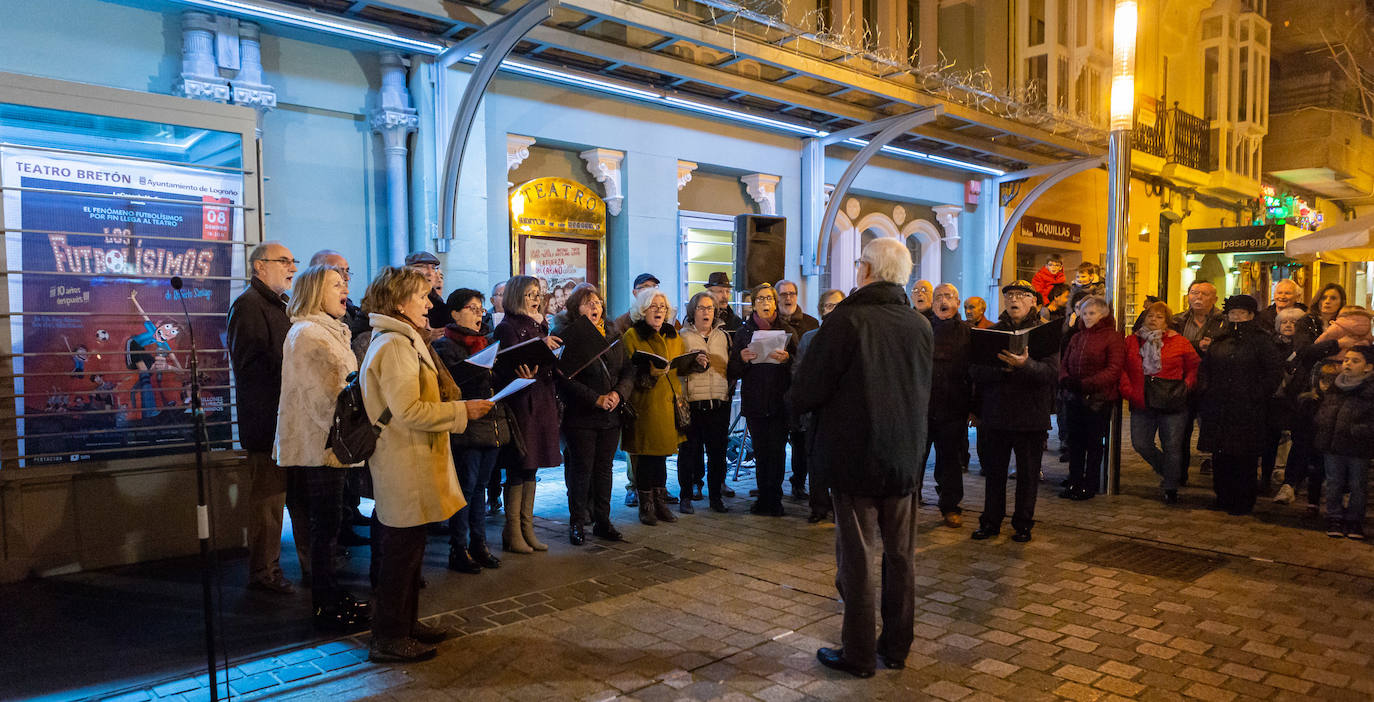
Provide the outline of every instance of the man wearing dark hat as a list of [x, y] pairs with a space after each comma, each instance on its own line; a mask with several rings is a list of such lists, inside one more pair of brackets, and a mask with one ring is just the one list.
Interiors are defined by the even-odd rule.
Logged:
[[428, 314], [429, 326], [432, 331], [431, 341], [435, 340], [440, 337], [445, 326], [451, 322], [450, 311], [442, 294], [443, 277], [440, 268], [441, 263], [435, 254], [425, 251], [418, 251], [410, 254], [405, 258], [405, 266], [415, 268], [423, 273], [432, 286], [427, 296], [432, 306]]
[[721, 271], [709, 273], [708, 280], [704, 286], [711, 294], [717, 311], [717, 319], [721, 320], [724, 331], [733, 333], [738, 330], [744, 323], [731, 304], [732, 285], [727, 272]]
[[[998, 356], [999, 365], [972, 365], [969, 371], [975, 385], [973, 413], [977, 422], [977, 453], [986, 479], [985, 502], [979, 528], [971, 535], [974, 540], [984, 540], [997, 536], [1006, 511], [1006, 484], [1011, 455], [1015, 455], [1017, 466], [1015, 504], [1012, 520], [1014, 542], [1030, 541], [1043, 452], [1053, 408], [1053, 388], [1059, 373], [1059, 354], [1055, 353], [1040, 359], [1031, 358], [1027, 351], [1016, 355], [1004, 349]], [[1004, 310], [993, 330], [1012, 331], [1031, 328], [1040, 324], [1037, 305], [1038, 296], [1030, 282], [1018, 280], [1002, 288]]]
[[1202, 355], [1198, 383], [1202, 390], [1198, 400], [1199, 450], [1212, 452], [1213, 481], [1216, 501], [1213, 507], [1236, 515], [1250, 514], [1256, 498], [1259, 458], [1266, 444], [1271, 399], [1281, 380], [1283, 360], [1270, 331], [1261, 327], [1255, 320], [1259, 307], [1255, 298], [1249, 295], [1233, 295], [1224, 302], [1225, 325]]

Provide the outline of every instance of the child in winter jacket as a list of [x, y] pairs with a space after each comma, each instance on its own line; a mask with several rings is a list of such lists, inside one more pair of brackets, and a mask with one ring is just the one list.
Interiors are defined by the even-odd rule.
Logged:
[[1064, 273], [1062, 257], [1058, 254], [1050, 254], [1045, 264], [1032, 278], [1032, 287], [1040, 298], [1038, 303], [1042, 305], [1048, 304], [1051, 299], [1051, 289], [1058, 284], [1064, 284], [1066, 281]]
[[[1374, 458], [1374, 346], [1364, 345], [1349, 349], [1344, 355], [1342, 369], [1321, 401], [1315, 419], [1314, 448], [1324, 455], [1327, 488], [1326, 503], [1328, 537], [1364, 539], [1363, 522], [1365, 517], [1367, 476], [1370, 460]], [[1342, 509], [1342, 496], [1348, 489], [1350, 498]]]

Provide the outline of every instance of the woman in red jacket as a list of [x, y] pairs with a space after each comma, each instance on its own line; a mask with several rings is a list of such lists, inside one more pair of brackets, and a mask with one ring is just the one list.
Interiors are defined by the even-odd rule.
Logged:
[[1062, 357], [1059, 384], [1064, 393], [1065, 413], [1068, 420], [1070, 472], [1068, 484], [1059, 497], [1076, 500], [1086, 500], [1096, 496], [1113, 403], [1119, 403], [1119, 381], [1123, 366], [1124, 345], [1107, 301], [1101, 296], [1091, 295], [1080, 300], [1077, 306], [1078, 323], [1081, 328], [1070, 339]]
[[1164, 302], [1156, 302], [1147, 308], [1141, 328], [1126, 340], [1124, 370], [1120, 380], [1120, 392], [1129, 401], [1131, 410], [1131, 438], [1133, 449], [1160, 475], [1165, 504], [1176, 504], [1181, 470], [1182, 448], [1187, 417], [1187, 399], [1196, 384], [1200, 358], [1186, 338], [1169, 328], [1172, 311]]

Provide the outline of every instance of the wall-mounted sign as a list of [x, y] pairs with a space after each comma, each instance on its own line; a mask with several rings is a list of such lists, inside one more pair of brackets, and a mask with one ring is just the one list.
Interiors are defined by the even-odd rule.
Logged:
[[513, 188], [510, 198], [510, 218], [512, 230], [512, 271], [541, 278], [549, 284], [551, 313], [560, 311], [562, 302], [579, 282], [596, 283], [605, 295], [605, 264], [606, 210], [604, 201], [590, 188], [574, 181], [550, 177], [532, 180]]
[[1081, 225], [1072, 223], [1051, 220], [1028, 216], [1023, 216], [1019, 223], [1019, 231], [1022, 236], [1076, 244], [1081, 243]]
[[1186, 252], [1191, 253], [1231, 253], [1268, 251], [1281, 253], [1284, 249], [1284, 226], [1279, 224], [1272, 225], [1247, 226], [1195, 229], [1188, 230]]

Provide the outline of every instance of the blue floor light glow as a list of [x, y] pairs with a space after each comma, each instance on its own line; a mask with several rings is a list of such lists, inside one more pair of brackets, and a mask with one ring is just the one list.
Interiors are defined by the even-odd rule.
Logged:
[[[578, 73], [555, 69], [507, 58], [500, 66], [505, 71], [538, 79], [634, 99], [807, 137], [825, 137], [828, 132], [804, 125], [684, 98], [662, 92]], [[376, 25], [294, 10], [271, 3], [234, 0], [172, 0], [177, 3], [249, 18], [284, 24], [364, 41], [406, 51], [433, 56], [442, 53], [448, 46], [401, 35]], [[975, 163], [888, 145], [881, 149], [882, 153], [907, 159], [996, 176], [1004, 175], [1005, 171]], [[476, 64], [482, 55], [475, 51], [462, 59], [465, 63]], [[852, 138], [845, 141], [860, 148], [868, 144], [866, 140]]]

